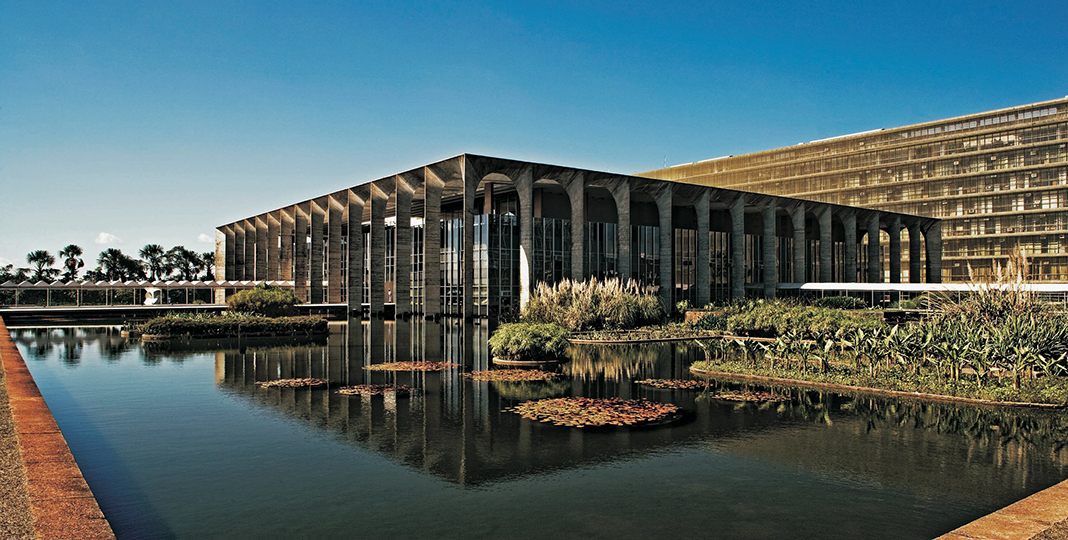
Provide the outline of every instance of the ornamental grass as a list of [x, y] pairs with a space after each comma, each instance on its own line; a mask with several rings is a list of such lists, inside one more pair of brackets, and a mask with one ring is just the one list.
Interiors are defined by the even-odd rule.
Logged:
[[583, 428], [612, 426], [619, 427], [628, 427], [652, 424], [673, 418], [679, 414], [679, 409], [675, 404], [654, 402], [642, 399], [631, 400], [618, 398], [605, 399], [578, 397], [567, 397], [529, 401], [506, 410], [518, 414], [527, 419], [562, 426]]

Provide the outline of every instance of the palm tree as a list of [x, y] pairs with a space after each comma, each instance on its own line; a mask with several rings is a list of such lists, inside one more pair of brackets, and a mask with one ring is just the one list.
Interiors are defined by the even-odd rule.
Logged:
[[175, 246], [166, 252], [165, 257], [167, 263], [178, 275], [182, 280], [192, 281], [196, 279], [197, 273], [203, 265], [200, 256], [196, 253], [182, 246]]
[[98, 258], [98, 271], [109, 280], [113, 281], [123, 279], [127, 269], [129, 257], [124, 254], [118, 248], [108, 248], [101, 252]]
[[147, 244], [139, 252], [140, 257], [143, 259], [145, 268], [147, 269], [153, 281], [158, 280], [164, 269], [164, 260], [165, 252], [163, 247], [158, 244]]
[[59, 257], [63, 258], [63, 263], [65, 270], [63, 276], [63, 281], [74, 281], [77, 277], [78, 270], [84, 267], [84, 262], [81, 258], [83, 251], [78, 245], [70, 244], [65, 247], [58, 252]]
[[33, 281], [51, 281], [60, 271], [51, 267], [56, 261], [55, 257], [45, 250], [36, 250], [29, 253], [26, 259], [28, 263], [32, 265]]
[[215, 261], [215, 252], [203, 252], [200, 256], [202, 267], [204, 271], [204, 280], [209, 281], [214, 279]]

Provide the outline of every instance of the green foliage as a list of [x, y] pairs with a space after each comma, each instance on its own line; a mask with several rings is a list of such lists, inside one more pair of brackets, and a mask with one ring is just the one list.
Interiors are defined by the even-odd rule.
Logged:
[[301, 302], [292, 291], [264, 284], [262, 284], [252, 289], [241, 291], [227, 298], [227, 306], [231, 311], [252, 313], [270, 317], [293, 315], [296, 311], [295, 306]]
[[728, 324], [728, 319], [725, 312], [714, 312], [706, 315], [694, 323], [694, 328], [701, 330], [712, 330], [723, 331], [727, 330]]
[[833, 334], [840, 329], [851, 331], [863, 329], [870, 330], [887, 326], [880, 313], [855, 313], [834, 309], [799, 305], [781, 301], [758, 301], [732, 306], [725, 311], [727, 322], [727, 330], [738, 335], [773, 337], [786, 334], [792, 331], [800, 332], [803, 338], [812, 339], [821, 334]]
[[494, 356], [499, 358], [518, 361], [553, 360], [561, 357], [565, 351], [568, 344], [568, 331], [559, 325], [550, 323], [513, 323], [500, 326], [491, 337], [488, 342]]
[[815, 300], [812, 305], [816, 307], [847, 310], [860, 310], [869, 308], [867, 303], [858, 298], [846, 296], [833, 296], [820, 298]]
[[328, 328], [326, 320], [318, 316], [284, 317], [271, 318], [245, 313], [225, 313], [218, 315], [169, 315], [155, 318], [134, 328], [145, 335], [179, 336], [190, 337], [235, 337], [241, 335], [302, 336], [326, 333]]
[[663, 321], [665, 314], [657, 296], [642, 288], [634, 281], [625, 282], [615, 279], [601, 281], [594, 279], [586, 282], [575, 282], [565, 280], [553, 286], [542, 284], [537, 287], [521, 316], [522, 321], [537, 323], [553, 323], [561, 325], [571, 331], [582, 331], [608, 329], [630, 329], [649, 324], [657, 324]]

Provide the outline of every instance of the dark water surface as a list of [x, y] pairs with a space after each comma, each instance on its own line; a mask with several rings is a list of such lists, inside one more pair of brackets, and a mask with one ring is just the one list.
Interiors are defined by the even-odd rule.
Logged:
[[[1066, 478], [1068, 423], [1064, 413], [988, 409], [784, 389], [793, 401], [773, 406], [738, 405], [708, 399], [708, 391], [653, 391], [632, 382], [646, 377], [689, 378], [687, 368], [700, 352], [684, 344], [573, 348], [560, 383], [475, 383], [459, 377], [462, 370], [487, 369], [486, 326], [379, 322], [335, 326], [328, 341], [289, 345], [266, 341], [164, 345], [128, 343], [113, 329], [13, 329], [12, 333], [103, 510], [120, 538], [488, 538], [930, 538]], [[501, 410], [531, 398], [563, 396], [638, 397], [674, 402], [687, 412], [683, 422], [654, 428], [589, 431], [533, 423]], [[257, 388], [255, 381], [302, 376], [325, 377], [344, 384], [396, 382], [422, 388], [422, 395], [392, 400], [345, 397], [328, 390]], [[428, 374], [367, 372], [365, 364], [424, 358], [459, 363], [463, 368]]]

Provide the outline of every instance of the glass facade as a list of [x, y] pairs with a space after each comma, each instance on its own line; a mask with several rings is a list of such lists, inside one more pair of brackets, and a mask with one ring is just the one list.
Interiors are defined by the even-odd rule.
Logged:
[[587, 222], [585, 226], [584, 261], [585, 274], [589, 278], [605, 279], [618, 277], [618, 252], [617, 248], [618, 236], [618, 227], [617, 223]]
[[[1068, 98], [924, 124], [822, 140], [797, 146], [676, 166], [646, 173], [641, 176], [871, 208], [943, 219], [943, 280], [969, 280], [969, 266], [974, 277], [987, 276], [1017, 246], [1024, 248], [1032, 259], [1032, 272], [1038, 280], [1068, 281]], [[907, 243], [903, 243], [903, 257], [907, 259]], [[903, 274], [907, 275], [908, 263], [902, 262]], [[884, 245], [884, 272], [888, 268]]]
[[571, 261], [571, 220], [551, 218], [533, 218], [533, 247], [531, 276], [533, 285], [541, 282], [553, 284], [572, 276]]
[[632, 263], [632, 278], [644, 287], [659, 288], [660, 258], [659, 226], [632, 225], [632, 249], [631, 253]]

